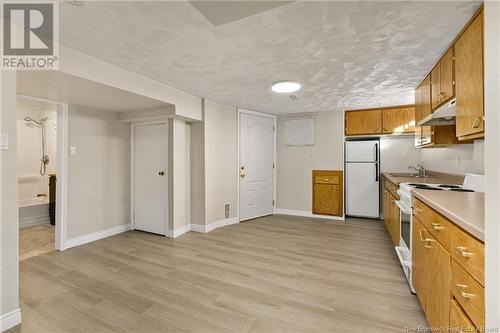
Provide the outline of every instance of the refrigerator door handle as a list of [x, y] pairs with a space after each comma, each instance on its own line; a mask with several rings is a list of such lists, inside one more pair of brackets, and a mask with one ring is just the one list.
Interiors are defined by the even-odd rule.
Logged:
[[375, 171], [376, 173], [375, 178], [375, 182], [379, 182], [379, 167], [378, 163], [375, 163]]
[[375, 143], [375, 160], [377, 163], [379, 159], [378, 152], [378, 143]]

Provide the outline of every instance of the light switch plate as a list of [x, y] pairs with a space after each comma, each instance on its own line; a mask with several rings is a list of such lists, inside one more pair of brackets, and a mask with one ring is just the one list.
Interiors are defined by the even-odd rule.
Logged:
[[8, 133], [0, 133], [0, 151], [8, 151], [9, 147], [9, 140]]

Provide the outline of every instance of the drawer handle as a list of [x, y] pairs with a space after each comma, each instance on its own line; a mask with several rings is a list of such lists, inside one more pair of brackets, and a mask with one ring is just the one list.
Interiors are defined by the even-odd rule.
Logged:
[[468, 249], [465, 247], [458, 246], [460, 247], [456, 247], [456, 249], [460, 254], [462, 256], [468, 258], [474, 255], [474, 253], [465, 251]]
[[431, 223], [431, 225], [434, 229], [438, 231], [441, 230], [445, 229], [446, 228], [441, 225], [437, 223]]
[[472, 126], [472, 128], [478, 128], [481, 122], [482, 118], [480, 117], [476, 117]]
[[456, 284], [457, 289], [459, 290], [463, 298], [468, 299], [469, 299], [476, 296], [476, 294], [468, 293], [463, 290], [469, 286], [462, 284]]

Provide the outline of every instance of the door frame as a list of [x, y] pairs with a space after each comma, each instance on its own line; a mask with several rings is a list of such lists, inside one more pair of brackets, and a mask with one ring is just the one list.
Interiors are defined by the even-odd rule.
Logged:
[[67, 223], [68, 197], [69, 143], [69, 107], [67, 103], [42, 98], [19, 94], [15, 97], [31, 101], [40, 102], [55, 105], [57, 109], [57, 144], [56, 148], [57, 166], [56, 199], [56, 214], [55, 237], [55, 249], [59, 251], [64, 251], [67, 247]]
[[273, 120], [273, 161], [274, 165], [273, 176], [273, 210], [272, 214], [276, 214], [277, 200], [276, 202], [277, 186], [277, 171], [278, 167], [277, 160], [277, 116], [271, 114], [245, 109], [241, 108], [237, 108], [238, 112], [237, 121], [237, 164], [236, 176], [237, 182], [237, 216], [238, 222], [241, 222], [240, 215], [240, 181], [241, 141], [241, 130], [240, 126], [241, 122], [241, 115], [246, 114], [264, 117], [269, 118]]
[[[167, 138], [169, 135], [169, 119], [167, 118], [163, 120], [147, 121], [143, 121], [135, 122], [131, 123], [131, 130], [130, 153], [130, 229], [133, 230], [135, 229], [135, 131], [136, 127], [144, 126], [163, 125], [167, 126]], [[169, 205], [167, 204], [167, 210], [165, 215], [166, 221], [166, 232], [165, 237], [167, 237], [170, 229], [170, 221], [168, 208]], [[169, 185], [169, 174], [170, 170], [167, 170], [167, 175], [166, 179], [167, 185], [166, 194], [167, 192], [167, 202], [170, 200]], [[169, 164], [168, 158], [169, 154], [169, 142], [167, 142], [167, 164]]]

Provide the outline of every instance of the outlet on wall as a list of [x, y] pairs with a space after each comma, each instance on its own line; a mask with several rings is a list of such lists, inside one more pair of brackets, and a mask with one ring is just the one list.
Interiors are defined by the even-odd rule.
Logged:
[[231, 203], [225, 203], [224, 207], [225, 209], [225, 217], [226, 219], [229, 218], [230, 204]]

